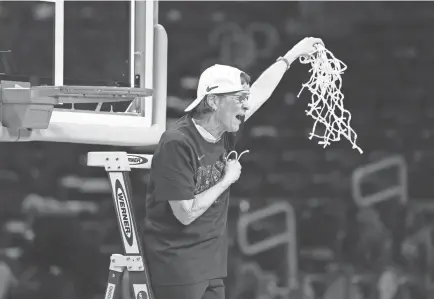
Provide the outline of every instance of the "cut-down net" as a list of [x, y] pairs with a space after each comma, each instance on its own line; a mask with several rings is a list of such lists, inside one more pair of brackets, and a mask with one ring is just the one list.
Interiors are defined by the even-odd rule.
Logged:
[[308, 56], [302, 56], [299, 62], [312, 65], [310, 71], [312, 74], [310, 80], [303, 84], [298, 96], [299, 97], [305, 87], [311, 92], [311, 101], [308, 105], [309, 109], [305, 112], [315, 120], [312, 131], [308, 139], [315, 137], [321, 140], [317, 143], [326, 148], [331, 142], [340, 141], [342, 135], [352, 143], [352, 148], [357, 150], [362, 154], [362, 149], [356, 145], [357, 135], [350, 125], [351, 115], [343, 106], [344, 95], [341, 91], [342, 84], [342, 80], [341, 76], [347, 67], [343, 62], [334, 57], [334, 55], [322, 45], [316, 45], [316, 51]]

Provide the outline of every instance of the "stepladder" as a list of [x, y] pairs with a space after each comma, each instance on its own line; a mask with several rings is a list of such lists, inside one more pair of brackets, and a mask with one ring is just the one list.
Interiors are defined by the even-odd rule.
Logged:
[[128, 270], [128, 283], [130, 287], [131, 299], [155, 299], [152, 291], [149, 274], [140, 237], [138, 232], [137, 223], [133, 212], [131, 183], [129, 173], [132, 168], [149, 169], [152, 161], [152, 155], [134, 154], [129, 154], [125, 152], [89, 152], [87, 158], [87, 165], [94, 167], [104, 167], [108, 175], [110, 181], [119, 230], [123, 246], [123, 254], [117, 253], [112, 254], [110, 258], [109, 274], [104, 299], [127, 299], [122, 297], [122, 284], [123, 274]]

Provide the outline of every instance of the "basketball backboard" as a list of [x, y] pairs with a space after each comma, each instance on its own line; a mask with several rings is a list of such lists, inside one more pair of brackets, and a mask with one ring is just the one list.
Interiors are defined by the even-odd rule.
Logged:
[[62, 0], [46, 1], [54, 6], [53, 24], [54, 28], [54, 55], [53, 86], [31, 86], [29, 82], [0, 81], [0, 142], [31, 141], [61, 142], [123, 146], [148, 146], [155, 145], [166, 128], [167, 65], [167, 35], [165, 29], [158, 22], [158, 2], [150, 0], [144, 1], [129, 0], [129, 86], [120, 87], [116, 86], [73, 85], [68, 85], [64, 77], [65, 6], [70, 4]]

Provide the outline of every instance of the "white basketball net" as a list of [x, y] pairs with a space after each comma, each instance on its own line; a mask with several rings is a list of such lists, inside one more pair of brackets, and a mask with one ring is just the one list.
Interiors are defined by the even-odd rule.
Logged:
[[[312, 72], [311, 78], [308, 82], [303, 84], [298, 96], [299, 97], [305, 87], [311, 92], [311, 103], [307, 104], [310, 110], [306, 110], [306, 114], [312, 117], [315, 121], [312, 131], [308, 139], [315, 137], [321, 139], [318, 144], [322, 145], [325, 149], [331, 142], [340, 141], [342, 135], [352, 143], [352, 148], [358, 150], [362, 155], [363, 151], [356, 144], [357, 135], [350, 125], [351, 116], [350, 112], [344, 109], [343, 104], [344, 95], [341, 91], [342, 83], [341, 75], [348, 68], [343, 62], [334, 57], [331, 52], [321, 45], [316, 45], [317, 51], [306, 57], [301, 57], [300, 62], [306, 64], [311, 64], [310, 72]], [[325, 130], [323, 135], [317, 135], [317, 123], [323, 124]]]

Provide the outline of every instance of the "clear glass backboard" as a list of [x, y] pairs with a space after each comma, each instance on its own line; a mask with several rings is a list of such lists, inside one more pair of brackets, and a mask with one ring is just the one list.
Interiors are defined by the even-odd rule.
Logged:
[[[0, 124], [0, 142], [23, 141], [38, 141], [112, 145], [119, 146], [147, 146], [156, 144], [165, 129], [166, 120], [167, 70], [167, 35], [163, 27], [158, 24], [158, 1], [130, 1], [102, 2], [70, 1], [57, 0], [55, 1], [23, 2], [3, 2], [2, 10], [20, 10], [23, 22], [30, 22], [31, 31], [38, 32], [43, 38], [45, 52], [33, 54], [31, 49], [23, 49], [16, 43], [7, 38], [0, 45]], [[34, 54], [34, 59], [23, 69], [13, 72], [13, 61]], [[31, 39], [33, 34], [27, 30], [20, 37]], [[91, 71], [87, 73], [79, 73], [84, 63]], [[3, 30], [0, 34], [7, 37], [7, 29], [2, 24]], [[32, 40], [35, 46], [41, 46], [41, 40]], [[10, 21], [6, 27], [17, 25]], [[97, 26], [104, 20], [106, 26]], [[51, 73], [42, 70], [51, 69]]]

